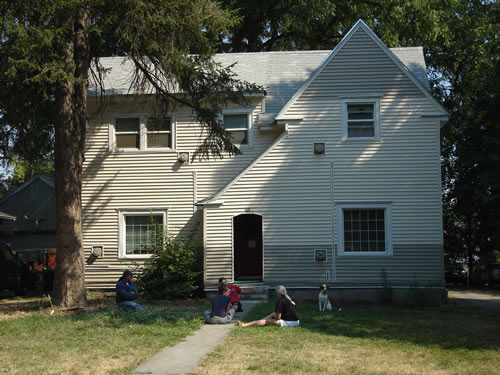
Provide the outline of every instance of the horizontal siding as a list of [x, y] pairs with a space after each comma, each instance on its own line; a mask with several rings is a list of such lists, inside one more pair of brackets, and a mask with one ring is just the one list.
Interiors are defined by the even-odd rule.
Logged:
[[336, 264], [337, 270], [336, 281], [342, 283], [363, 284], [368, 285], [372, 284], [377, 285], [381, 285], [383, 272], [385, 272], [388, 283], [392, 285], [419, 285], [421, 286], [430, 284], [437, 285], [442, 284], [444, 272], [443, 267], [443, 256], [442, 247], [438, 245], [428, 245], [414, 244], [402, 245], [394, 245], [393, 253], [392, 257], [378, 256], [365, 257], [361, 256], [340, 256], [336, 257]]
[[[289, 109], [285, 116], [298, 116], [304, 119], [300, 123], [288, 125], [288, 136], [218, 199], [225, 203], [218, 208], [209, 209], [207, 215], [207, 232], [206, 277], [211, 280], [231, 271], [231, 216], [249, 211], [262, 214], [264, 229], [264, 280], [274, 283], [281, 281], [296, 285], [309, 282], [317, 283], [323, 280], [326, 268], [317, 267], [310, 253], [312, 248], [325, 247], [331, 250], [337, 243], [336, 201], [392, 201], [392, 256], [336, 256], [323, 266], [336, 271], [336, 283], [345, 285], [380, 284], [383, 269], [391, 282], [409, 285], [415, 281], [422, 283], [442, 283], [442, 235], [439, 130], [438, 119], [421, 117], [424, 112], [436, 112], [435, 106], [374, 42], [360, 28]], [[341, 141], [341, 96], [359, 96], [367, 94], [380, 94], [381, 140], [362, 142]], [[312, 155], [314, 142], [325, 142], [327, 154], [320, 156]], [[332, 187], [334, 201], [332, 214]]]
[[[222, 187], [268, 147], [277, 135], [259, 133], [258, 129], [253, 128], [254, 146], [250, 149], [245, 149], [243, 155], [208, 161], [196, 161], [187, 165], [179, 166], [177, 162], [177, 152], [127, 152], [113, 153], [109, 152], [109, 138], [108, 134], [110, 113], [127, 113], [124, 106], [110, 107], [103, 117], [99, 115], [89, 121], [83, 178], [82, 202], [84, 219], [83, 228], [85, 255], [89, 256], [92, 245], [99, 244], [105, 246], [104, 257], [97, 260], [86, 268], [86, 281], [88, 287], [112, 287], [123, 270], [143, 262], [118, 259], [118, 214], [116, 210], [120, 208], [163, 206], [168, 206], [168, 229], [174, 236], [183, 233], [197, 239], [195, 220], [194, 204]], [[193, 153], [199, 143], [202, 132], [201, 126], [195, 123], [190, 109], [179, 107], [176, 111], [176, 151]], [[254, 116], [260, 111], [260, 104], [256, 101], [254, 105]], [[145, 107], [133, 111], [148, 113], [149, 109]]]

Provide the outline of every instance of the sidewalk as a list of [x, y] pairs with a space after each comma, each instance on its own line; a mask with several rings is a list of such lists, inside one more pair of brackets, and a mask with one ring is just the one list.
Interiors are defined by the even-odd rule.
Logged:
[[[142, 364], [131, 373], [135, 375], [143, 374], [154, 375], [162, 375], [183, 374], [195, 371], [206, 355], [212, 352], [215, 348], [235, 326], [235, 323], [219, 325], [212, 325], [206, 324], [192, 335], [187, 337], [175, 346], [167, 348], [157, 354]], [[244, 312], [235, 315], [234, 322], [245, 316], [247, 312], [257, 305], [260, 301], [244, 301]]]

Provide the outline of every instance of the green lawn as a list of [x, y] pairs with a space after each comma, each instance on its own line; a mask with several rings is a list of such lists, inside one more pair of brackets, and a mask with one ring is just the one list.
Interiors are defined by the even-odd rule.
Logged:
[[52, 316], [45, 314], [35, 314], [25, 317], [0, 321], [0, 374], [126, 374], [140, 363], [165, 347], [173, 345], [202, 325], [202, 305], [198, 304], [199, 311], [181, 311], [153, 310], [142, 313], [131, 311], [120, 311], [113, 308], [83, 312], [61, 316]]
[[[258, 327], [236, 328], [215, 351], [204, 362], [196, 374], [221, 374], [226, 373], [251, 374], [347, 374], [351, 375], [386, 374], [440, 374], [482, 374], [487, 375], [500, 374], [500, 319], [499, 314], [474, 307], [456, 306], [452, 300], [450, 305], [439, 308], [380, 307], [345, 307], [342, 311], [319, 313], [316, 305], [298, 305], [302, 325], [298, 328]], [[257, 306], [244, 321], [263, 317], [273, 310], [273, 304]]]

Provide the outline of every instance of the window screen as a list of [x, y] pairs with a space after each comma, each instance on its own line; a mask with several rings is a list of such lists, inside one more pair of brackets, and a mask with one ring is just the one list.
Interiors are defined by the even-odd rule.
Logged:
[[347, 123], [348, 137], [375, 137], [375, 127], [374, 108], [374, 104], [347, 104], [347, 110], [348, 116]]

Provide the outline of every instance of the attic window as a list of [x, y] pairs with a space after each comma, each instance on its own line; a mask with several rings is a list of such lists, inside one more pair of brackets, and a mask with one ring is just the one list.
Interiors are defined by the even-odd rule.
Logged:
[[236, 145], [249, 145], [249, 116], [248, 112], [243, 114], [223, 114], [223, 120], [224, 128], [230, 132], [232, 142]]
[[374, 103], [368, 104], [347, 104], [348, 122], [348, 137], [374, 137]]
[[342, 121], [343, 139], [356, 140], [371, 140], [380, 138], [379, 113], [379, 103], [378, 99], [365, 100], [363, 99], [345, 99], [343, 103]]

